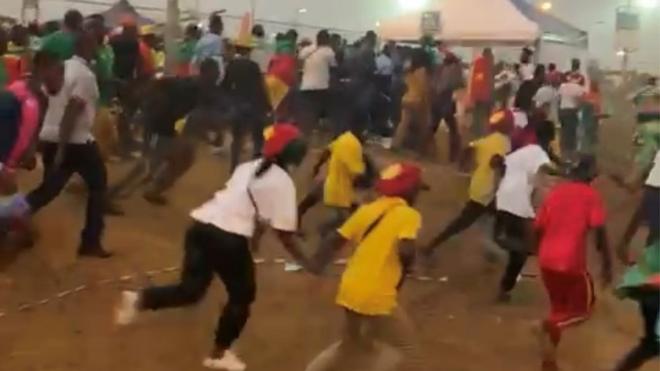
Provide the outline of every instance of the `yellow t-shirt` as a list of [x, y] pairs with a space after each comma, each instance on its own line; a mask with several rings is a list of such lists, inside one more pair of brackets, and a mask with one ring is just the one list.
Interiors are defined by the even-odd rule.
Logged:
[[429, 92], [429, 77], [424, 68], [420, 68], [407, 73], [404, 78], [407, 89], [402, 99], [403, 103], [419, 105], [427, 103]]
[[486, 205], [490, 204], [494, 199], [496, 175], [490, 164], [492, 157], [496, 155], [505, 156], [510, 150], [511, 145], [508, 137], [501, 133], [495, 132], [483, 138], [469, 144], [474, 150], [476, 168], [473, 173], [469, 189], [469, 194], [470, 200]]
[[328, 206], [346, 208], [350, 207], [354, 200], [354, 195], [353, 182], [356, 176], [364, 173], [365, 169], [362, 146], [359, 140], [350, 132], [346, 132], [340, 136], [328, 146], [331, 153], [328, 164], [327, 174], [324, 186], [324, 203]]
[[[416, 210], [408, 205], [403, 199], [394, 197], [381, 197], [373, 202], [359, 208], [338, 231], [344, 238], [358, 245], [348, 263], [345, 271], [342, 276], [336, 301], [337, 304], [355, 312], [365, 315], [390, 315], [397, 304], [397, 287], [403, 274], [398, 252], [398, 241], [403, 240], [415, 240], [421, 225], [421, 214]], [[364, 240], [363, 235], [378, 218], [385, 215]]]

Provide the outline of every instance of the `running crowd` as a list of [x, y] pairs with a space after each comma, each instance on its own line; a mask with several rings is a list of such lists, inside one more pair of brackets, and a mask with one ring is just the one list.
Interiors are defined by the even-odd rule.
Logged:
[[[387, 342], [403, 351], [405, 370], [426, 369], [408, 329], [394, 339], [381, 337], [390, 323], [409, 324], [397, 297], [418, 256], [432, 262], [439, 246], [481, 219], [495, 219], [491, 238], [508, 256], [496, 300], [508, 302], [529, 255], [537, 254], [542, 279], [550, 300], [550, 312], [540, 327], [544, 370], [557, 370], [557, 349], [564, 330], [588, 320], [596, 298], [587, 262], [587, 237], [592, 230], [602, 264], [602, 283], [611, 284], [613, 277], [604, 203], [591, 182], [598, 176], [595, 155], [599, 119], [603, 118], [598, 81], [583, 75], [576, 59], [565, 74], [552, 65], [534, 65], [532, 50], [523, 49], [518, 65], [495, 64], [492, 51], [486, 48], [465, 74], [464, 63], [444, 45], [424, 38], [415, 49], [389, 43], [377, 54], [377, 34], [369, 32], [351, 47], [338, 35], [320, 30], [314, 42], [299, 39], [295, 30], [277, 35], [273, 49], [266, 45], [264, 28], [256, 24], [250, 34], [227, 41], [220, 12], [210, 15], [207, 33], [189, 25], [180, 46], [176, 76], [160, 75], [159, 41], [152, 29], [138, 27], [134, 18], [126, 17], [118, 29], [109, 30], [102, 15], [84, 16], [74, 10], [67, 12], [60, 29], [32, 27], [0, 31], [0, 200], [1, 237], [28, 246], [34, 243], [31, 217], [57, 197], [75, 173], [82, 178], [88, 189], [86, 219], [78, 251], [80, 257], [109, 258], [112, 254], [103, 247], [104, 214], [123, 215], [118, 201], [143, 186], [145, 199], [158, 206], [168, 203], [164, 195], [193, 164], [202, 141], [221, 148], [227, 132], [231, 133], [231, 176], [222, 190], [190, 213], [193, 221], [185, 234], [182, 276], [178, 284], [123, 292], [115, 314], [118, 325], [133, 323], [139, 312], [191, 305], [202, 299], [215, 272], [224, 284], [229, 297], [218, 322], [213, 349], [203, 363], [207, 368], [240, 371], [247, 367], [231, 349], [247, 322], [256, 293], [253, 253], [258, 251], [261, 236], [270, 228], [301, 268], [320, 276], [337, 252], [350, 245], [354, 250], [342, 275], [336, 302], [346, 313], [345, 333], [333, 356], [316, 363], [315, 369], [331, 369], [350, 352], [373, 350], [374, 341]], [[637, 110], [635, 162], [629, 173], [609, 177], [627, 191], [644, 194], [615, 252], [628, 268], [616, 294], [638, 301], [645, 326], [642, 339], [612, 370], [635, 370], [660, 353], [660, 89], [653, 78], [630, 97]], [[443, 122], [449, 131], [449, 158], [463, 169], [472, 168], [468, 200], [460, 214], [425, 245], [416, 240], [423, 220], [415, 205], [420, 191], [430, 190], [418, 165], [403, 161], [380, 168], [365, 150], [367, 138], [391, 136], [394, 151], [412, 150], [422, 157], [436, 156], [434, 133]], [[324, 129], [334, 138], [319, 157], [312, 173], [318, 182], [299, 202], [290, 171], [306, 158], [309, 139]], [[320, 227], [321, 243], [311, 255], [299, 247], [304, 214], [320, 202], [326, 207], [327, 219]], [[16, 181], [18, 169], [34, 170], [38, 151], [44, 166], [42, 183], [29, 193], [19, 191]], [[134, 168], [109, 187], [105, 161], [114, 156], [129, 160], [139, 151]], [[644, 252], [633, 259], [627, 247], [641, 225], [648, 225], [649, 234]], [[460, 137], [456, 106], [465, 105], [472, 111], [469, 142]], [[246, 135], [252, 139], [252, 160], [240, 162]], [[458, 92], [467, 90], [463, 102]]]

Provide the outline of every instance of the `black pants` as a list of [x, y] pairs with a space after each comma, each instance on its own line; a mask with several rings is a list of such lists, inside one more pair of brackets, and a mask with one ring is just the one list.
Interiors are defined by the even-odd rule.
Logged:
[[578, 137], [579, 115], [579, 111], [576, 109], [561, 109], [559, 112], [559, 119], [561, 127], [560, 134], [560, 139], [561, 153], [562, 157], [571, 156], [578, 150]]
[[318, 128], [320, 118], [325, 117], [332, 120], [333, 100], [334, 97], [328, 88], [322, 90], [304, 90], [299, 92], [298, 112], [299, 122], [301, 126], [301, 130], [307, 135], [311, 134], [314, 130]]
[[58, 168], [54, 168], [54, 162], [58, 146], [58, 143], [44, 142], [41, 149], [43, 162], [45, 168], [42, 183], [34, 190], [27, 195], [27, 200], [34, 214], [58, 196], [73, 174], [78, 173], [84, 181], [88, 189], [88, 196], [85, 225], [81, 237], [81, 248], [97, 248], [101, 246], [101, 238], [104, 227], [104, 221], [103, 212], [105, 195], [107, 184], [107, 176], [105, 166], [96, 143], [92, 142], [84, 144], [67, 144], [62, 165]]
[[651, 291], [641, 292], [637, 298], [639, 304], [644, 326], [644, 335], [637, 346], [632, 349], [616, 367], [614, 371], [626, 371], [637, 370], [648, 361], [660, 355], [660, 343], [656, 332], [656, 328], [660, 311], [660, 293], [656, 290], [649, 290]]
[[649, 234], [647, 238], [647, 246], [650, 246], [660, 239], [660, 188], [657, 187], [645, 186], [644, 191], [643, 200], [644, 218], [645, 218], [649, 228]]
[[244, 139], [247, 134], [251, 135], [253, 146], [253, 154], [252, 158], [257, 158], [261, 153], [264, 141], [263, 132], [266, 120], [266, 114], [252, 104], [245, 102], [237, 102], [234, 107], [234, 111], [231, 115], [232, 141], [230, 152], [230, 170], [233, 172], [240, 162], [240, 156], [243, 146]]
[[431, 243], [435, 246], [440, 245], [455, 235], [460, 233], [471, 226], [473, 224], [483, 215], [491, 211], [494, 206], [493, 204], [486, 206], [477, 202], [470, 200], [466, 204], [459, 215], [449, 223], [437, 238]]
[[223, 310], [216, 328], [215, 343], [218, 347], [229, 348], [240, 335], [249, 317], [251, 304], [255, 299], [256, 289], [254, 265], [246, 237], [226, 232], [211, 225], [195, 222], [188, 230], [185, 237], [185, 252], [180, 282], [174, 285], [148, 288], [142, 292], [142, 309], [155, 310], [196, 304], [205, 294], [215, 272], [224, 284], [228, 295], [228, 301]]
[[518, 277], [523, 269], [529, 255], [531, 240], [531, 226], [529, 220], [505, 211], [498, 211], [496, 215], [495, 226], [495, 240], [499, 246], [506, 250], [509, 256], [508, 262], [503, 276], [500, 283], [500, 288], [501, 292], [509, 293], [515, 287]]

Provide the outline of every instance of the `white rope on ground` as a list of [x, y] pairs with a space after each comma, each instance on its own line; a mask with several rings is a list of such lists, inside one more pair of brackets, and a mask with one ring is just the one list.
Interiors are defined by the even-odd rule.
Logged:
[[[116, 278], [104, 279], [98, 281], [94, 284], [82, 284], [74, 288], [58, 292], [52, 296], [34, 301], [20, 304], [13, 311], [9, 309], [0, 309], [0, 320], [15, 313], [27, 312], [38, 307], [44, 306], [50, 303], [58, 300], [62, 300], [73, 295], [86, 291], [93, 287], [109, 286], [114, 284], [130, 282], [141, 277], [151, 278], [163, 274], [168, 274], [178, 272], [181, 268], [177, 266], [171, 266], [163, 268], [145, 271], [140, 273], [123, 275]], [[449, 283], [449, 277], [445, 276], [435, 278], [433, 277], [421, 275], [409, 275], [408, 278], [414, 281], [420, 282], [445, 283]], [[270, 260], [259, 258], [253, 260], [256, 265], [278, 265], [287, 264], [287, 259], [283, 258], [277, 258]], [[341, 266], [347, 263], [346, 259], [337, 259], [332, 264]], [[533, 278], [537, 275], [527, 274], [523, 274], [523, 278]]]

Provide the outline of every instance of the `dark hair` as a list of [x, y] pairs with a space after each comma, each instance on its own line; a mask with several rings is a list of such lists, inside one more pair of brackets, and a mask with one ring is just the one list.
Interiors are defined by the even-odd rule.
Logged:
[[222, 30], [224, 26], [222, 18], [219, 12], [213, 12], [209, 17], [209, 28], [212, 29], [218, 29]]
[[548, 71], [550, 72], [554, 72], [556, 69], [556, 64], [554, 63], [549, 63], [548, 67]]
[[73, 9], [68, 11], [67, 11], [64, 17], [64, 25], [70, 30], [81, 30], [84, 19], [83, 15], [77, 10]]
[[573, 179], [584, 182], [591, 182], [597, 175], [597, 161], [595, 156], [591, 154], [579, 154], [577, 162], [574, 166], [569, 169], [569, 174]]
[[307, 150], [306, 142], [303, 139], [299, 138], [293, 140], [288, 144], [285, 147], [275, 158], [263, 158], [261, 163], [255, 173], [255, 178], [258, 178], [265, 174], [274, 164], [284, 168], [298, 160], [296, 157], [305, 154]]
[[262, 38], [265, 36], [265, 32], [264, 28], [261, 24], [257, 24], [253, 26], [252, 31], [252, 35], [257, 37]]
[[92, 14], [87, 17], [88, 19], [100, 22], [104, 24], [105, 22], [105, 18], [102, 14], [98, 13], [93, 13], [95, 14]]
[[365, 38], [366, 41], [371, 41], [375, 42], [377, 39], [377, 34], [372, 30], [371, 30], [366, 33]]
[[543, 81], [545, 80], [546, 70], [545, 65], [541, 64], [539, 64], [535, 67], [534, 74], [534, 78], [538, 80]]
[[286, 36], [292, 40], [294, 41], [298, 39], [298, 32], [294, 29], [290, 29], [286, 32]]
[[322, 45], [328, 45], [330, 42], [330, 35], [328, 31], [329, 30], [323, 29], [318, 32], [316, 37], [316, 41], [317, 45], [321, 46]]

